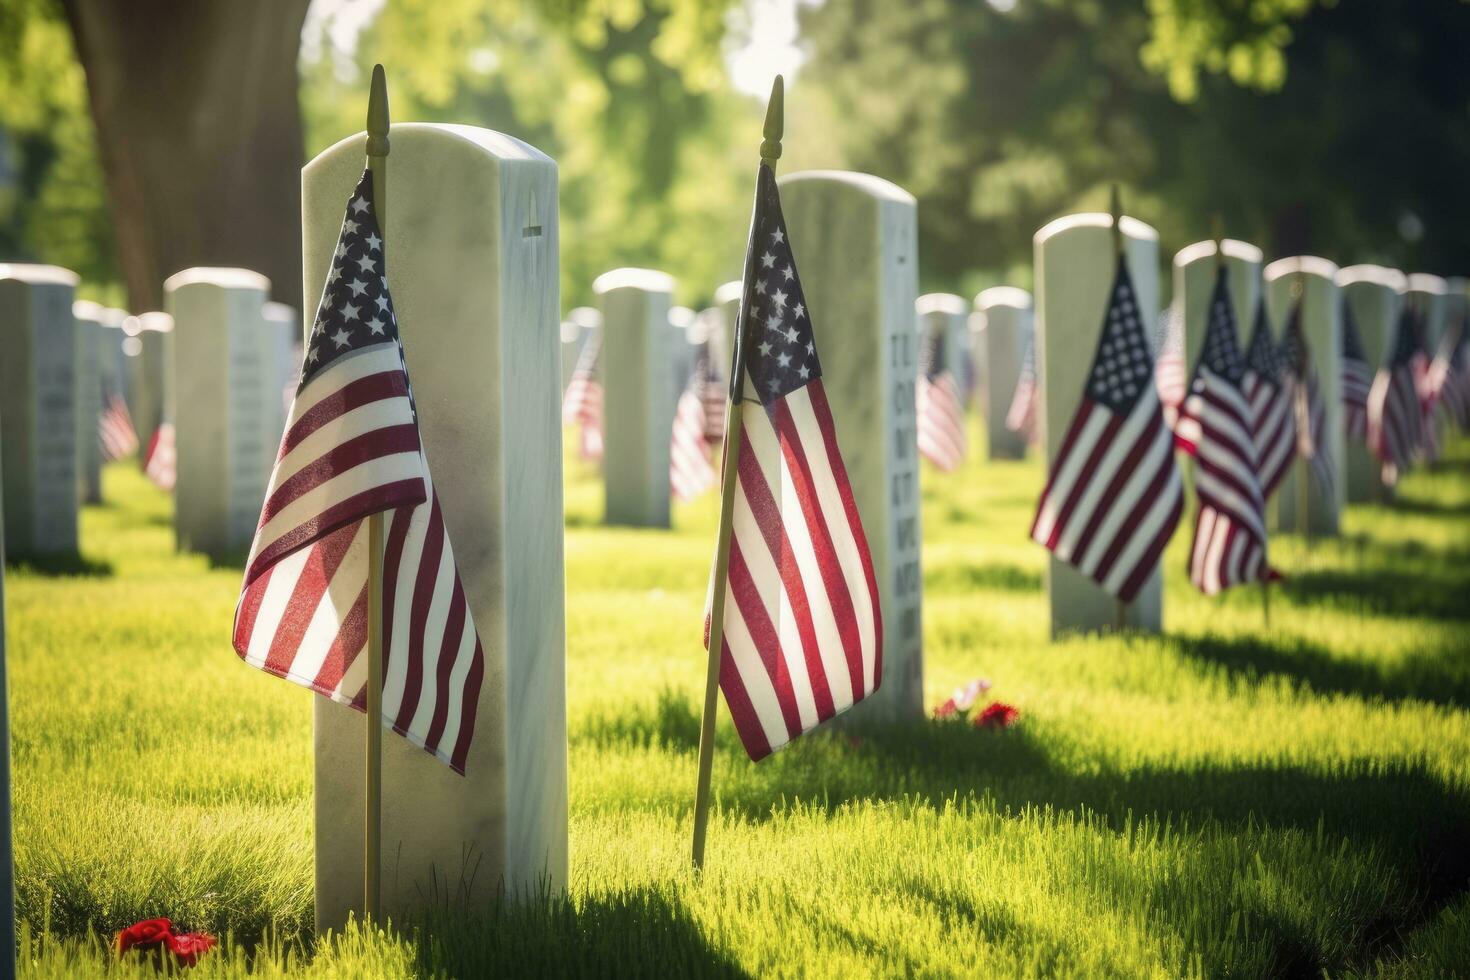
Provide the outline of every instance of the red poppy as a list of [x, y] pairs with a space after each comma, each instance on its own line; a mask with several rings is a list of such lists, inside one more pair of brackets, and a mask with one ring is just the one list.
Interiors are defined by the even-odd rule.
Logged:
[[116, 934], [116, 952], [121, 955], [132, 949], [152, 952], [166, 946], [181, 966], [193, 966], [201, 956], [217, 945], [217, 940], [206, 933], [175, 933], [170, 918], [161, 917], [139, 921]]
[[950, 698], [935, 708], [933, 714], [934, 718], [941, 719], [949, 717], [955, 714], [958, 709], [958, 707], [954, 698]]
[[1019, 711], [1015, 707], [1002, 702], [996, 701], [991, 703], [974, 718], [973, 724], [977, 728], [1003, 729], [1015, 723], [1019, 718]]

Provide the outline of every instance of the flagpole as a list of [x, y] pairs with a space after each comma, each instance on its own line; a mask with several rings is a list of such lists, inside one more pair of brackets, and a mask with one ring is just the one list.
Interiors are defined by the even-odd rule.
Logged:
[[[381, 922], [381, 809], [382, 787], [383, 568], [384, 543], [383, 514], [377, 511], [368, 518], [368, 595], [366, 713], [364, 836], [364, 920]], [[390, 124], [385, 72], [380, 63], [373, 70], [368, 108], [366, 151], [368, 168], [372, 176], [373, 209], [381, 236], [386, 239], [386, 183]]]
[[[744, 372], [741, 342], [748, 298], [743, 295], [732, 339], [731, 374], [721, 472], [721, 509], [716, 557], [713, 575], [708, 643], [706, 684], [701, 726], [692, 847], [692, 864], [697, 871], [703, 867], [708, 814], [723, 637], [724, 614], [740, 448], [743, 434], [741, 422]], [[760, 152], [762, 163], [774, 169], [781, 155], [781, 143], [784, 127], [784, 81], [779, 73], [774, 79], [766, 115]]]
[[[1118, 261], [1124, 261], [1125, 249], [1124, 237], [1121, 227], [1122, 209], [1119, 185], [1115, 181], [1110, 187], [1110, 199], [1111, 233], [1115, 256]], [[1120, 598], [1115, 597], [1115, 631], [1120, 632], [1124, 630], [1127, 620], [1127, 604]]]

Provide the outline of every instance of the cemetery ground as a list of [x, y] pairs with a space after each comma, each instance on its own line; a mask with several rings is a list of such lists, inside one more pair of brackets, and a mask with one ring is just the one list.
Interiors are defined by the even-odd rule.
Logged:
[[698, 637], [717, 508], [713, 495], [676, 510], [673, 533], [602, 528], [596, 473], [568, 457], [566, 537], [571, 868], [569, 896], [469, 919], [447, 912], [391, 932], [312, 936], [312, 695], [241, 665], [228, 646], [240, 568], [173, 554], [168, 500], [127, 463], [106, 470], [104, 503], [84, 511], [81, 561], [7, 573], [21, 975], [153, 974], [143, 961], [119, 967], [108, 946], [114, 929], [157, 914], [226, 939], [197, 970], [202, 975], [900, 975], [1057, 973], [1096, 975], [1446, 975], [1470, 964], [1470, 443], [1459, 442], [1443, 465], [1410, 475], [1396, 505], [1348, 507], [1340, 541], [1278, 540], [1272, 556], [1289, 578], [1273, 590], [1268, 630], [1256, 588], [1209, 600], [1192, 591], [1183, 572], [1188, 534], [1181, 528], [1167, 555], [1166, 635], [1047, 640], [1042, 551], [1025, 538], [1042, 471], [1037, 463], [968, 463], [952, 476], [924, 469], [926, 700], [931, 707], [976, 676], [1021, 713], [1014, 728], [990, 732], [953, 719], [882, 735], [842, 726], [804, 738], [759, 766], [746, 761], [722, 704], [707, 869], [696, 876], [687, 865], [703, 660]]

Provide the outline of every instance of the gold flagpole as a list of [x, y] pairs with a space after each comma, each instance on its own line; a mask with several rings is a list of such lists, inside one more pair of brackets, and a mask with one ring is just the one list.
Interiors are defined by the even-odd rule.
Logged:
[[[365, 759], [364, 855], [364, 920], [381, 922], [381, 808], [382, 786], [383, 565], [384, 547], [383, 514], [379, 512], [368, 517], [368, 676], [366, 684], [367, 733]], [[373, 69], [367, 118], [366, 164], [372, 176], [373, 207], [380, 233], [385, 240], [383, 256], [386, 260], [386, 163], [389, 152], [389, 109], [384, 68], [379, 64]]]
[[[1125, 239], [1121, 228], [1122, 208], [1119, 185], [1115, 182], [1110, 187], [1110, 207], [1112, 240], [1116, 259], [1125, 262]], [[1127, 621], [1127, 604], [1120, 598], [1115, 598], [1115, 631], [1121, 632], [1125, 629]], [[1110, 296], [1109, 303], [1113, 302]]]
[[[743, 376], [741, 335], [746, 314], [746, 298], [743, 294], [732, 340], [731, 380], [722, 463], [721, 508], [716, 559], [713, 573], [705, 695], [701, 726], [691, 862], [697, 870], [703, 867], [706, 838], [723, 634], [723, 624], [741, 435]], [[761, 162], [774, 169], [781, 155], [781, 143], [784, 127], [784, 83], [781, 75], [774, 78], [763, 130], [764, 139], [760, 148]]]

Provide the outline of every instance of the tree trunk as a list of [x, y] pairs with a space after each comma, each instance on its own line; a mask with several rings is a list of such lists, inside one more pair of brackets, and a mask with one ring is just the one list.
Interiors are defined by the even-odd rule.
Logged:
[[119, 263], [134, 312], [160, 308], [164, 279], [190, 266], [239, 266], [270, 277], [274, 299], [300, 305], [300, 172], [304, 151], [298, 96], [297, 60], [307, 0], [62, 0], [87, 82], [117, 240]]

